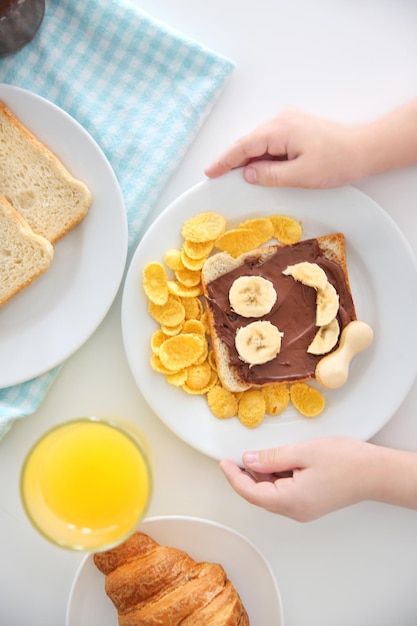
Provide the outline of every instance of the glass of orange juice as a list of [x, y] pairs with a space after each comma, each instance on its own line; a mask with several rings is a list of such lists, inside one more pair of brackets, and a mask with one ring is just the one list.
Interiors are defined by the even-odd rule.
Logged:
[[94, 417], [86, 417], [72, 420], [54, 427], [41, 437], [28, 453], [22, 469], [20, 486], [23, 505], [30, 520], [40, 533], [50, 541], [62, 547], [75, 550], [96, 551], [109, 548], [124, 540], [145, 515], [152, 493], [152, 476], [149, 458], [144, 442], [139, 434], [114, 422]]

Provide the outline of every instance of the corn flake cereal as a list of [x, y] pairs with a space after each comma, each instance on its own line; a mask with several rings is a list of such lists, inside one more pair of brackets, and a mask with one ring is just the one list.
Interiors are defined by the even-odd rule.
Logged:
[[184, 269], [184, 265], [181, 259], [181, 251], [178, 249], [171, 249], [166, 251], [163, 258], [165, 263], [167, 267], [175, 271]]
[[195, 271], [200, 271], [202, 268], [206, 259], [205, 257], [197, 259], [193, 259], [186, 254], [184, 247], [181, 247], [180, 256], [181, 254], [181, 261], [184, 267], [190, 270]]
[[219, 419], [226, 419], [231, 418], [237, 415], [238, 407], [238, 403], [234, 394], [218, 384], [208, 391], [207, 396], [208, 405], [213, 415]]
[[154, 304], [151, 300], [149, 303], [148, 310], [151, 316], [160, 324], [166, 326], [177, 326], [183, 322], [185, 317], [185, 309], [179, 298], [174, 297], [170, 293], [167, 302], [163, 305]]
[[182, 389], [191, 395], [205, 395], [215, 386], [218, 381], [217, 373], [212, 371], [210, 379], [206, 386], [202, 388], [198, 389], [194, 389], [188, 385], [187, 381], [183, 386], [182, 384]]
[[306, 417], [314, 417], [320, 414], [323, 410], [325, 406], [325, 400], [323, 395], [315, 388], [305, 383], [294, 383], [290, 388], [290, 394], [291, 400], [295, 408]]
[[201, 278], [201, 271], [197, 270], [191, 270], [187, 268], [175, 271], [175, 275], [178, 282], [187, 287], [194, 287], [200, 284]]
[[143, 275], [143, 287], [149, 300], [158, 305], [163, 305], [167, 302], [169, 293], [168, 291], [167, 276], [164, 268], [160, 263], [154, 262], [149, 264], [144, 268]]
[[209, 346], [205, 336], [200, 334], [201, 335], [196, 335], [201, 337], [205, 344], [203, 352], [199, 358], [195, 361], [196, 366], [197, 365], [203, 362], [208, 359], [208, 354]]
[[251, 230], [256, 236], [259, 242], [258, 245], [264, 244], [270, 240], [274, 235], [274, 227], [271, 221], [267, 218], [254, 218], [246, 221], [239, 224], [238, 228], [243, 228]]
[[215, 212], [207, 212], [203, 213], [200, 213], [187, 220], [183, 225], [181, 233], [184, 239], [196, 243], [203, 243], [215, 240], [222, 235], [226, 228], [226, 220], [223, 215]]
[[171, 371], [164, 366], [163, 365], [160, 359], [156, 354], [152, 354], [150, 361], [151, 366], [153, 370], [159, 373], [166, 375], [172, 374], [172, 371]]
[[210, 365], [213, 370], [217, 371], [217, 365], [215, 357], [215, 353], [214, 350], [210, 350], [208, 354], [208, 361]]
[[194, 365], [187, 368], [187, 377], [186, 382], [188, 386], [192, 389], [196, 390], [200, 390], [206, 387], [210, 380], [212, 375], [212, 370], [207, 360], [204, 361], [204, 362], [198, 365]]
[[274, 237], [283, 244], [287, 245], [291, 245], [298, 242], [300, 240], [302, 233], [302, 229], [300, 223], [290, 217], [283, 215], [275, 215], [268, 218], [272, 222], [274, 230]]
[[153, 354], [157, 354], [159, 353], [159, 349], [161, 345], [166, 339], [167, 337], [164, 332], [160, 329], [159, 329], [153, 333], [151, 337], [151, 347]]
[[205, 327], [206, 330], [206, 334], [210, 334], [210, 328], [208, 320], [208, 316], [207, 311], [203, 311], [205, 312], [201, 315], [200, 320]]
[[203, 305], [198, 297], [182, 297], [181, 300], [185, 310], [185, 320], [190, 320], [192, 319], [199, 320], [203, 312]]
[[290, 400], [290, 393], [287, 385], [283, 383], [279, 383], [275, 384], [270, 384], [263, 387], [262, 392], [265, 402], [265, 409], [267, 414], [271, 416], [278, 415], [286, 409]]
[[171, 326], [161, 325], [161, 329], [162, 331], [167, 337], [174, 336], [180, 333], [183, 329], [183, 323], [179, 323], [181, 324], [175, 326]]
[[194, 242], [187, 240], [185, 240], [182, 247], [185, 253], [189, 259], [196, 259], [194, 260], [206, 259], [210, 254], [212, 250], [214, 245], [214, 241], [200, 242]]
[[163, 366], [170, 371], [177, 371], [181, 369], [186, 368], [197, 362], [199, 358], [203, 355], [206, 349], [207, 343], [201, 335], [188, 333], [183, 333], [169, 338], [160, 346], [159, 353], [159, 358]]
[[262, 392], [256, 389], [250, 389], [242, 393], [238, 403], [238, 417], [242, 424], [249, 428], [253, 428], [259, 425], [264, 418], [266, 410], [266, 404]]
[[169, 280], [168, 279], [167, 283], [169, 291], [172, 294], [180, 297], [196, 297], [201, 295], [202, 291], [201, 284], [193, 287], [187, 287], [177, 281]]
[[167, 374], [166, 373], [166, 378], [167, 382], [173, 385], [173, 386], [180, 387], [184, 384], [187, 379], [187, 371], [184, 369], [173, 373]]
[[253, 230], [246, 228], [237, 228], [225, 232], [220, 238], [216, 240], [215, 246], [219, 249], [230, 254], [232, 257], [236, 258], [242, 254], [250, 251], [259, 246], [259, 240]]
[[193, 333], [205, 335], [206, 333], [206, 327], [200, 320], [194, 319], [189, 319], [184, 322], [184, 324], [182, 330], [182, 332], [187, 333]]

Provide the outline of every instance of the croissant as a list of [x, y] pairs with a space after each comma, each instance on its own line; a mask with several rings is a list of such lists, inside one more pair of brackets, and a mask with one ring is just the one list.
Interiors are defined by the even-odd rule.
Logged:
[[250, 626], [249, 618], [235, 587], [227, 577], [225, 570], [220, 564], [194, 561], [185, 551], [160, 545], [145, 533], [136, 532], [123, 543], [112, 549], [94, 554], [93, 559], [96, 566], [105, 576], [105, 590], [117, 610], [119, 626], [201, 626]]

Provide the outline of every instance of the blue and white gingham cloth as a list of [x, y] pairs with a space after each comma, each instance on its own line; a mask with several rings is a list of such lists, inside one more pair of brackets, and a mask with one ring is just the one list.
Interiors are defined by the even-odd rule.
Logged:
[[[33, 41], [16, 54], [0, 59], [0, 82], [12, 84], [32, 91], [48, 99], [69, 113], [85, 128], [101, 147], [112, 165], [124, 196], [129, 228], [129, 251], [133, 250], [141, 236], [148, 216], [168, 179], [176, 168], [214, 104], [233, 68], [232, 62], [184, 36], [140, 10], [128, 0], [46, 0], [45, 17], [40, 30]], [[10, 420], [29, 415], [37, 409], [59, 371], [59, 367], [31, 381], [0, 391], [0, 435], [10, 427]]]

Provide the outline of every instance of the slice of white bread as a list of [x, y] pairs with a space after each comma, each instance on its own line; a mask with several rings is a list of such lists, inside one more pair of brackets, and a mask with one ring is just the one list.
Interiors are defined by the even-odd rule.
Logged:
[[[241, 392], [255, 386], [242, 379], [237, 368], [230, 363], [229, 347], [222, 340], [216, 331], [214, 316], [207, 290], [208, 284], [225, 274], [243, 265], [246, 259], [253, 258], [264, 261], [275, 254], [280, 245], [262, 246], [256, 250], [243, 254], [237, 258], [231, 257], [228, 253], [222, 252], [209, 257], [202, 268], [202, 282], [203, 292], [206, 297], [208, 320], [212, 345], [214, 353], [219, 377], [224, 387], [234, 392]], [[340, 232], [316, 238], [321, 253], [325, 258], [338, 264], [342, 270], [345, 280], [347, 292], [351, 298], [351, 290], [349, 282], [344, 237]], [[353, 315], [356, 319], [356, 314], [353, 306]], [[305, 377], [298, 380], [306, 380]], [[286, 382], [284, 379], [279, 382]]]
[[8, 201], [4, 196], [0, 194], [0, 307], [4, 304], [49, 268], [54, 252], [52, 244], [45, 238], [34, 233], [27, 223]]
[[41, 235], [53, 244], [67, 233], [85, 217], [92, 202], [91, 192], [83, 182], [73, 177], [59, 159], [22, 124], [4, 102], [0, 101], [0, 191], [24, 218], [35, 233]]

